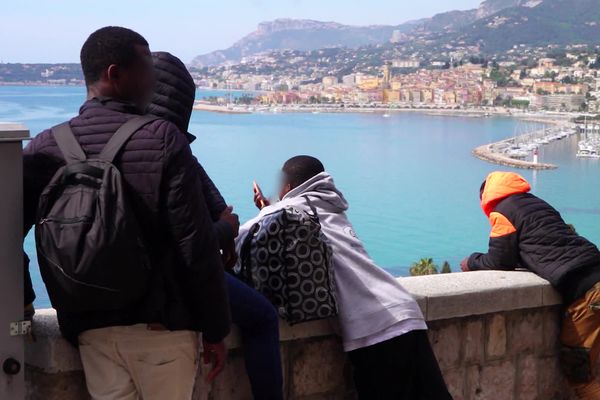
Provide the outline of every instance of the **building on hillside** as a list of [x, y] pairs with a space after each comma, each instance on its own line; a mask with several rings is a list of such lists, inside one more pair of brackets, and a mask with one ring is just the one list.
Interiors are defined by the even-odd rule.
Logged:
[[342, 84], [346, 86], [354, 86], [356, 83], [356, 74], [350, 74], [342, 77]]
[[400, 59], [396, 60], [392, 60], [392, 67], [397, 68], [404, 69], [419, 68], [420, 64], [421, 63], [417, 60], [407, 59]]
[[386, 103], [399, 103], [401, 98], [401, 94], [399, 90], [384, 89], [383, 94], [383, 102]]
[[357, 78], [357, 84], [360, 89], [364, 91], [367, 91], [376, 89], [381, 87], [381, 80], [379, 77], [373, 76], [368, 76], [362, 75], [359, 81]]
[[538, 67], [543, 68], [550, 68], [554, 67], [554, 64], [556, 60], [551, 58], [542, 58], [538, 60]]
[[338, 78], [334, 76], [325, 76], [324, 78], [323, 76], [322, 83], [324, 88], [327, 88], [338, 84]]
[[575, 111], [580, 110], [586, 99], [584, 95], [576, 94], [559, 94], [557, 95], [535, 95], [531, 104], [531, 108], [537, 109], [563, 111]]
[[403, 36], [400, 30], [394, 30], [390, 39], [390, 42], [393, 43], [398, 43], [402, 41]]

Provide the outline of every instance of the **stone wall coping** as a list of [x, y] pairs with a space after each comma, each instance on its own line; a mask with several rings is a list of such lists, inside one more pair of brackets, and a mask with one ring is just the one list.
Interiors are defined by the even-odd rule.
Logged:
[[414, 277], [399, 278], [399, 281], [406, 290], [414, 296], [423, 311], [426, 320], [431, 321], [494, 313], [498, 312], [532, 308], [547, 307], [563, 303], [561, 297], [547, 281], [528, 271], [475, 271], [477, 272], [443, 274]]
[[[554, 306], [561, 303], [561, 298], [548, 282], [529, 272], [482, 271], [477, 272], [445, 274], [415, 277], [397, 278], [402, 286], [415, 297], [427, 321], [435, 321], [523, 309], [529, 309]], [[48, 373], [55, 373], [81, 370], [81, 363], [76, 349], [61, 338], [54, 309], [41, 309], [36, 311], [33, 326], [35, 341], [26, 344], [26, 361], [28, 365], [41, 369]], [[291, 327], [284, 322], [280, 323], [280, 334], [282, 342], [329, 336], [339, 331], [333, 321], [315, 321]], [[240, 348], [239, 334], [235, 328], [227, 340], [227, 344], [230, 349]]]

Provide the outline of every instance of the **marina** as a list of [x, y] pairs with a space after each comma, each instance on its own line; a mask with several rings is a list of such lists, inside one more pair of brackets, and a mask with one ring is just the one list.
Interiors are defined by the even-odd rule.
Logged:
[[[561, 122], [555, 122], [554, 126], [549, 127], [545, 127], [520, 134], [517, 131], [514, 136], [495, 143], [480, 146], [473, 150], [473, 155], [482, 160], [496, 164], [508, 166], [516, 168], [541, 170], [556, 169], [556, 165], [549, 163], [540, 162], [539, 155], [540, 148], [554, 142], [566, 139], [578, 133], [577, 127], [571, 123], [567, 123]], [[600, 143], [600, 139], [595, 147], [589, 151], [595, 151]]]
[[578, 126], [578, 129], [582, 136], [582, 140], [579, 141], [578, 145], [577, 158], [584, 159], [600, 159], [600, 124], [588, 124], [586, 119], [583, 125]]

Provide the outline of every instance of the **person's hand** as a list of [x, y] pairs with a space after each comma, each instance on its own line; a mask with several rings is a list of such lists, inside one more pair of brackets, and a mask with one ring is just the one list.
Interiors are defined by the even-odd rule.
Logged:
[[465, 272], [469, 272], [470, 270], [469, 266], [468, 265], [469, 257], [467, 257], [461, 261], [460, 266], [462, 271]]
[[225, 345], [223, 341], [213, 344], [203, 340], [203, 356], [204, 364], [207, 365], [212, 364], [212, 370], [208, 372], [205, 379], [207, 383], [212, 383], [217, 376], [222, 372], [225, 366], [227, 355], [227, 350]]
[[221, 214], [219, 219], [224, 221], [228, 223], [231, 227], [233, 229], [234, 237], [237, 237], [239, 233], [239, 229], [240, 225], [239, 217], [237, 214], [233, 213], [233, 206], [227, 206], [227, 207]]
[[238, 258], [234, 241], [232, 241], [226, 247], [222, 249], [222, 259], [225, 270], [232, 270], [235, 266], [237, 262]]
[[263, 194], [260, 192], [255, 192], [254, 197], [254, 202], [256, 206], [259, 210], [261, 210], [265, 207], [269, 206], [270, 204], [269, 200], [265, 198]]

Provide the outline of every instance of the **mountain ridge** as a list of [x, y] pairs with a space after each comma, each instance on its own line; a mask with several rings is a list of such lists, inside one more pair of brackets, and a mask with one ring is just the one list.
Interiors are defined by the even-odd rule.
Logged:
[[334, 47], [356, 48], [387, 43], [394, 37], [395, 42], [409, 42], [417, 39], [443, 46], [458, 42], [478, 46], [488, 52], [504, 51], [518, 44], [534, 45], [561, 44], [580, 41], [595, 43], [600, 42], [600, 0], [485, 0], [476, 8], [468, 10], [455, 10], [437, 14], [429, 18], [414, 20], [395, 25], [350, 26], [331, 21], [325, 22], [313, 20], [279, 19], [260, 23], [255, 31], [237, 41], [229, 48], [198, 56], [190, 64], [197, 67], [241, 62], [242, 58], [272, 51], [289, 50], [308, 51]]

